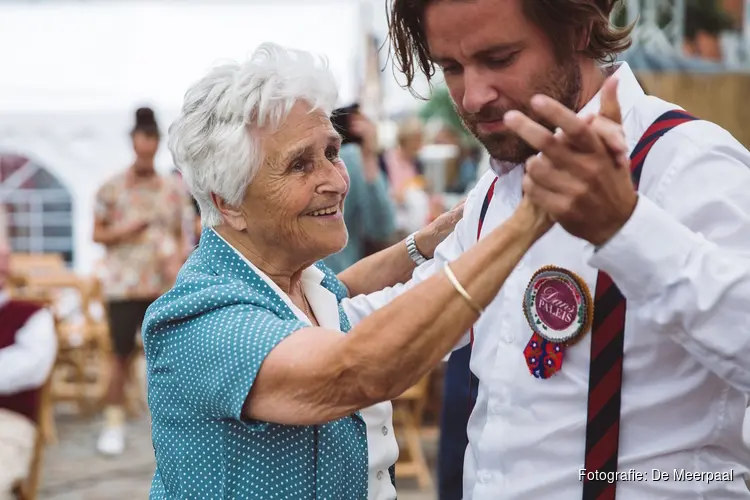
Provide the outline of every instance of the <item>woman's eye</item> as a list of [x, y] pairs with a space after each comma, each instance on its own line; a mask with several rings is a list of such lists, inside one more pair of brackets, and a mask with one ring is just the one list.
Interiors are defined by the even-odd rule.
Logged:
[[338, 148], [332, 147], [331, 147], [326, 150], [326, 157], [329, 161], [334, 162], [338, 160], [339, 156], [339, 152]]
[[292, 164], [291, 170], [297, 172], [305, 172], [310, 170], [312, 166], [312, 163], [308, 161], [304, 160], [298, 160]]

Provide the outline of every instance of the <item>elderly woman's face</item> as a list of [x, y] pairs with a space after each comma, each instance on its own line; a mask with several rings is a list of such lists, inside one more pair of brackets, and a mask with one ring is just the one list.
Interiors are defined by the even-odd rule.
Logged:
[[290, 251], [304, 259], [318, 260], [341, 250], [347, 243], [347, 232], [343, 218], [344, 200], [349, 188], [349, 179], [346, 168], [339, 156], [340, 138], [325, 113], [317, 110], [310, 113], [310, 107], [300, 101], [294, 107], [281, 128], [277, 132], [261, 137], [266, 160], [250, 186], [243, 205], [249, 232], [253, 239], [259, 238], [280, 249]]

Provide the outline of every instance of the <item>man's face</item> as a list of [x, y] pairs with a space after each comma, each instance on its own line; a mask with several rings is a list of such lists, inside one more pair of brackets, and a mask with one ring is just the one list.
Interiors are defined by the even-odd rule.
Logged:
[[537, 93], [546, 94], [573, 109], [577, 109], [581, 86], [580, 68], [574, 56], [559, 61], [548, 37], [527, 19], [522, 9], [522, 0], [438, 0], [427, 7], [425, 14], [426, 36], [432, 60], [441, 67], [457, 111], [468, 128], [486, 148], [494, 160], [521, 163], [537, 152], [503, 125], [503, 115], [510, 110], [519, 110], [536, 119], [529, 106], [530, 98]]

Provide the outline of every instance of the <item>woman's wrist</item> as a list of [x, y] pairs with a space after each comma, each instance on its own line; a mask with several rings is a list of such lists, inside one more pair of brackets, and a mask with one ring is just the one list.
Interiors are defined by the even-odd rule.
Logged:
[[551, 228], [554, 223], [550, 218], [548, 214], [535, 205], [524, 196], [519, 206], [511, 218], [515, 227], [523, 234], [531, 235], [535, 240], [541, 237]]

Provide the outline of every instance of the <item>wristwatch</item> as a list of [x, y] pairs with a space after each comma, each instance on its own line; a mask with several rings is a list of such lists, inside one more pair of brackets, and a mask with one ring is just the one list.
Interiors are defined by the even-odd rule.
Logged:
[[425, 256], [421, 254], [416, 245], [415, 238], [416, 232], [408, 236], [405, 241], [409, 257], [414, 261], [417, 266], [421, 265], [429, 260]]

